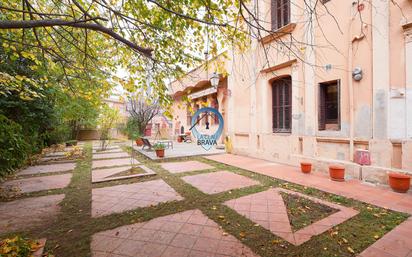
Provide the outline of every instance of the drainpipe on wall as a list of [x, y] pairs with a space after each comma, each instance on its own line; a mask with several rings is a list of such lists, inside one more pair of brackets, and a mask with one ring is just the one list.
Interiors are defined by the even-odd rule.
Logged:
[[350, 147], [349, 155], [350, 162], [354, 160], [354, 123], [353, 125], [354, 117], [353, 119], [354, 113], [354, 105], [353, 86], [352, 73], [353, 59], [352, 61], [353, 55], [353, 48], [352, 31], [352, 25], [354, 20], [354, 16], [352, 13], [354, 6], [352, 3], [351, 13], [351, 17], [349, 26], [348, 31], [348, 40], [349, 44], [348, 51], [348, 63], [347, 65], [348, 69], [347, 74], [347, 78], [349, 90], [349, 108], [350, 114], [349, 112], [350, 134], [349, 133]]
[[[352, 38], [351, 31], [352, 33], [352, 26], [355, 16], [351, 14], [351, 18], [349, 28], [348, 38], [350, 39], [349, 43], [350, 45], [348, 49], [348, 71], [347, 75], [349, 90], [349, 106], [350, 112], [349, 116], [350, 124], [350, 160], [354, 162], [354, 96], [352, 72], [353, 68], [353, 45], [354, 43], [362, 40], [365, 36], [364, 34], [356, 36]], [[352, 8], [357, 5], [352, 4]]]

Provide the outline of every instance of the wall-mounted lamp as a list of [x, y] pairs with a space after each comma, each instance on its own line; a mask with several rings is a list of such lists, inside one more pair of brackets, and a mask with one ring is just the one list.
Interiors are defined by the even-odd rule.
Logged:
[[217, 88], [219, 84], [219, 74], [217, 72], [213, 72], [211, 77], [210, 80], [211, 84], [213, 88]]

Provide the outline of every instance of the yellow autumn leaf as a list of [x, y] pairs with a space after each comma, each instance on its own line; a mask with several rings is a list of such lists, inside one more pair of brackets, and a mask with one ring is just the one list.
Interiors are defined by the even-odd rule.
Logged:
[[347, 250], [351, 253], [355, 253], [355, 252], [351, 247], [347, 247]]

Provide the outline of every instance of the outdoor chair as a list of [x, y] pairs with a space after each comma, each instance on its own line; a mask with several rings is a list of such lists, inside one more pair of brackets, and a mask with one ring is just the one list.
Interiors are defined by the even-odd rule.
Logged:
[[148, 148], [148, 150], [152, 150], [153, 145], [157, 143], [161, 143], [165, 145], [166, 145], [167, 148], [170, 148], [170, 146], [173, 150], [173, 141], [171, 140], [155, 140], [152, 144], [149, 139], [144, 137], [141, 137], [142, 141], [143, 141], [143, 145], [142, 150], [146, 148]]
[[182, 138], [184, 142], [188, 143], [192, 143], [191, 132], [186, 132], [183, 136], [182, 134]]
[[147, 147], [149, 151], [150, 150], [151, 150], [153, 146], [149, 140], [147, 138], [141, 137], [142, 141], [143, 141], [143, 145], [142, 150], [146, 148], [144, 147]]

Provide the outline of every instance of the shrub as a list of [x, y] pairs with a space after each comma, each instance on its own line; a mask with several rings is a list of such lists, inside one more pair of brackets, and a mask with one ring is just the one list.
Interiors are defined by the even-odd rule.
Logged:
[[22, 127], [18, 124], [4, 116], [5, 115], [0, 115], [0, 177], [5, 175], [9, 173], [20, 166], [24, 164], [28, 156], [28, 151], [30, 151], [30, 146], [26, 141], [23, 134]]

